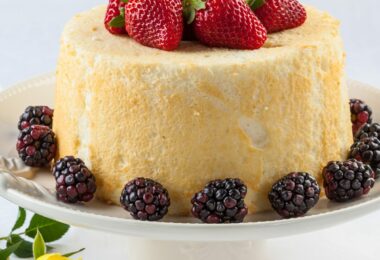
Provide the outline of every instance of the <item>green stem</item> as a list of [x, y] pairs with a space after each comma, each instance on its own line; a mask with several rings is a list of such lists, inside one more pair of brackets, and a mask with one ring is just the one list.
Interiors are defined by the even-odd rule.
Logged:
[[85, 250], [85, 248], [81, 248], [83, 249], [80, 249], [74, 252], [69, 253], [62, 255], [65, 257], [69, 257], [76, 254], [81, 252]]
[[8, 240], [11, 236], [12, 235], [22, 235], [26, 233], [24, 232], [20, 232], [22, 233], [15, 234], [11, 234], [5, 237], [0, 237], [0, 241], [3, 240]]

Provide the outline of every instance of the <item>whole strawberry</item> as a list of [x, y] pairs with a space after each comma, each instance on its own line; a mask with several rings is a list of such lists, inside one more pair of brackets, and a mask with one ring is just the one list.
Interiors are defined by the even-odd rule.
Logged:
[[110, 33], [115, 34], [126, 34], [125, 25], [125, 6], [127, 2], [127, 0], [109, 0], [109, 2], [104, 22], [106, 28]]
[[188, 11], [190, 17], [189, 22], [191, 22], [191, 18], [194, 16], [194, 29], [197, 39], [204, 44], [213, 47], [223, 47], [235, 49], [257, 49], [263, 46], [267, 38], [267, 31], [244, 0], [208, 0], [206, 3], [204, 9], [199, 3], [195, 8], [195, 15], [193, 15], [191, 11]]
[[293, 28], [297, 27], [303, 24], [307, 18], [307, 14], [305, 9], [302, 4], [295, 0], [253, 0], [251, 6], [257, 16], [263, 24], [269, 33], [271, 33]]
[[176, 49], [179, 45], [182, 37], [183, 29], [183, 23], [182, 4], [181, 0], [131, 0], [126, 4], [125, 13], [125, 26], [128, 33], [134, 40], [146, 46], [169, 51]]

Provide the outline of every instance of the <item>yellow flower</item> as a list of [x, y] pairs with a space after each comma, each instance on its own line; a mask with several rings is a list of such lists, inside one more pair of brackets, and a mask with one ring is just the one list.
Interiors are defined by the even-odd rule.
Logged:
[[[41, 256], [36, 260], [75, 260], [73, 259], [68, 258], [56, 253], [52, 253], [54, 254], [46, 254], [42, 256]], [[79, 259], [75, 259], [78, 260], [82, 260], [82, 258], [77, 258]]]

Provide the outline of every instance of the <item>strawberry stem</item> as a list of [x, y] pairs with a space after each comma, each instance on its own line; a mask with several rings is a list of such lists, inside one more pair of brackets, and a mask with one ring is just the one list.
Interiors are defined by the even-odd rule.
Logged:
[[205, 9], [205, 2], [201, 0], [182, 0], [183, 7], [183, 11], [184, 17], [187, 22], [187, 24], [191, 24], [194, 21], [196, 12], [202, 9]]
[[263, 6], [266, 2], [266, 0], [247, 0], [247, 4], [251, 7], [252, 10], [255, 10]]

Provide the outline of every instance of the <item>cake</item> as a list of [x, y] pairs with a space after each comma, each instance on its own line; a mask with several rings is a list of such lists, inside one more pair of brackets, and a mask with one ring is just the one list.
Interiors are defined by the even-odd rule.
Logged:
[[345, 159], [352, 140], [352, 135], [344, 70], [345, 57], [339, 30], [339, 22], [328, 14], [311, 7], [307, 7], [308, 18], [303, 26], [270, 35], [263, 48], [256, 50], [237, 50], [207, 47], [196, 42], [183, 41], [177, 50], [169, 52], [143, 46], [127, 36], [110, 35], [104, 27], [103, 22], [106, 6], [99, 6], [76, 16], [68, 23], [63, 32], [57, 72], [56, 96], [53, 129], [57, 136], [59, 157], [73, 155], [82, 158], [95, 175], [98, 188], [96, 196], [109, 203], [119, 204], [119, 199], [122, 188], [129, 180], [141, 176], [157, 180], [168, 189], [171, 199], [170, 215], [189, 215], [191, 206], [190, 201], [193, 194], [199, 190], [210, 180], [230, 177], [242, 179], [249, 188], [245, 201], [251, 214], [271, 208], [266, 196], [273, 182], [292, 171], [305, 171], [320, 179], [322, 169], [328, 161]]

